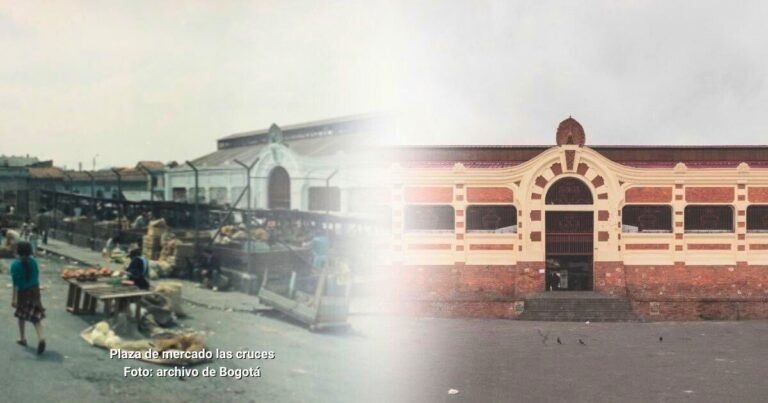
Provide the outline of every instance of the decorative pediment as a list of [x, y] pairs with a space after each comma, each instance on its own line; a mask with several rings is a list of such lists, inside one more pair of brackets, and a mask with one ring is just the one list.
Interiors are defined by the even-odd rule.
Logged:
[[570, 116], [559, 124], [556, 134], [556, 144], [560, 146], [567, 145], [572, 145], [583, 146], [585, 143], [585, 133], [581, 124]]

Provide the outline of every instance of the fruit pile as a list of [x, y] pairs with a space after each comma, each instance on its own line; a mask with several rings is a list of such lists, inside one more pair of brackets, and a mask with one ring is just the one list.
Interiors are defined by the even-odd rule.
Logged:
[[94, 268], [80, 269], [71, 267], [64, 269], [61, 275], [62, 279], [66, 280], [71, 279], [76, 279], [79, 281], [96, 281], [98, 277], [109, 277], [112, 275], [112, 271], [108, 268], [104, 267], [98, 270]]

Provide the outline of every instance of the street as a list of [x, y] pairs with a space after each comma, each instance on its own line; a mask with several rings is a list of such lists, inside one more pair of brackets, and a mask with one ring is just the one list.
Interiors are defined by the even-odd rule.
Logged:
[[[64, 261], [41, 258], [44, 302], [48, 316], [44, 322], [49, 350], [39, 357], [32, 348], [16, 346], [17, 326], [10, 307], [0, 310], [2, 340], [0, 376], [5, 401], [109, 402], [246, 401], [332, 402], [341, 401], [421, 402], [562, 401], [656, 401], [762, 401], [768, 390], [763, 381], [768, 365], [765, 357], [768, 322], [563, 323], [497, 320], [408, 318], [379, 315], [356, 315], [351, 318], [352, 330], [346, 333], [313, 333], [280, 315], [249, 313], [257, 298], [237, 293], [214, 293], [185, 282], [183, 294], [198, 303], [183, 305], [189, 316], [180, 323], [205, 332], [209, 348], [230, 351], [275, 351], [275, 359], [221, 359], [193, 367], [199, 372], [207, 367], [246, 371], [259, 366], [261, 377], [123, 377], [125, 367], [155, 370], [166, 367], [130, 360], [109, 359], [109, 351], [91, 347], [78, 334], [102, 316], [74, 316], [64, 311], [66, 284], [55, 275]], [[0, 292], [0, 301], [11, 301], [7, 277]], [[27, 325], [28, 338], [32, 346], [36, 341], [32, 327]]]

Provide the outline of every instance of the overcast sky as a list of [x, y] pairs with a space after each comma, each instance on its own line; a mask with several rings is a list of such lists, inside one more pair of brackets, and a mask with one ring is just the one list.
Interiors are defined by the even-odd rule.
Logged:
[[215, 149], [215, 139], [234, 132], [366, 112], [400, 111], [399, 131], [385, 140], [391, 143], [466, 144], [553, 144], [556, 124], [571, 114], [585, 126], [588, 144], [767, 144], [768, 7], [760, 2], [656, 2], [634, 1], [584, 2], [441, 1], [429, 2], [338, 2], [250, 1], [0, 2], [0, 154], [33, 154], [74, 168], [80, 160], [87, 168], [97, 153], [97, 165], [131, 165], [139, 160], [190, 160]]

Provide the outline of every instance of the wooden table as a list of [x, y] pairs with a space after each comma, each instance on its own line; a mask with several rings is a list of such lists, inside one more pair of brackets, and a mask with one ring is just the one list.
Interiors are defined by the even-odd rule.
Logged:
[[82, 314], [90, 311], [89, 306], [91, 302], [85, 294], [85, 290], [96, 288], [111, 287], [110, 280], [109, 278], [100, 278], [93, 282], [80, 282], [74, 279], [65, 280], [69, 283], [66, 310], [69, 312], [75, 314]]
[[70, 287], [68, 295], [67, 310], [74, 314], [95, 314], [98, 301], [104, 301], [104, 311], [105, 315], [110, 316], [113, 312], [113, 305], [116, 305], [116, 311], [119, 312], [127, 310], [131, 303], [136, 303], [135, 316], [138, 323], [141, 318], [140, 301], [142, 297], [154, 294], [151, 291], [138, 289], [134, 286], [129, 286], [121, 285], [115, 286], [110, 283], [110, 279], [99, 280], [95, 282], [79, 282], [75, 280], [68, 280]]

